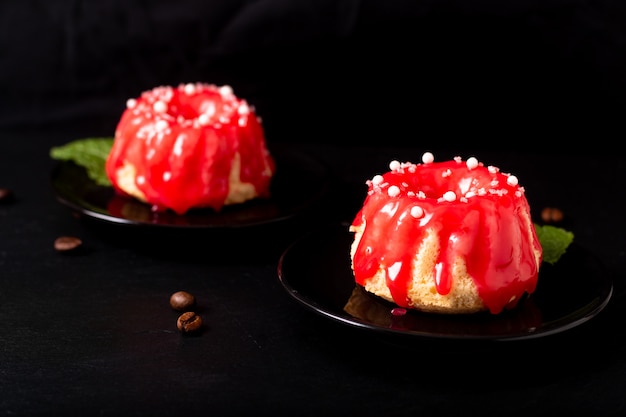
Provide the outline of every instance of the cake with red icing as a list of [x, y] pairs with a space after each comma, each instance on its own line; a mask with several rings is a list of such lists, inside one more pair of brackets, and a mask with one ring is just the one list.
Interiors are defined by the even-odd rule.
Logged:
[[236, 96], [231, 87], [200, 83], [190, 83], [177, 86], [161, 86], [144, 92], [137, 98], [129, 99], [116, 128], [113, 145], [105, 164], [106, 173], [117, 193], [134, 198], [151, 205], [154, 211], [171, 210], [181, 215], [192, 209], [207, 208], [219, 211], [225, 206], [242, 203], [253, 199], [269, 197], [271, 181], [275, 171], [275, 163], [268, 149], [261, 120], [247, 101]]
[[400, 307], [435, 313], [465, 314], [486, 311], [495, 314], [515, 307], [523, 297], [532, 294], [536, 289], [542, 252], [523, 187], [519, 185], [517, 177], [503, 172], [495, 166], [486, 166], [473, 157], [464, 160], [460, 157], [436, 163], [432, 154], [426, 151], [420, 163], [392, 161], [387, 172], [366, 181], [368, 191], [363, 204], [350, 226], [354, 236], [350, 252], [355, 281], [367, 291]]

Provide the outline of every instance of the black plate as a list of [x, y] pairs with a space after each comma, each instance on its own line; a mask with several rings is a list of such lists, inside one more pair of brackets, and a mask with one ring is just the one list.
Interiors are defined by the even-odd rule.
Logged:
[[463, 339], [506, 340], [535, 338], [557, 333], [578, 326], [598, 314], [608, 303], [613, 291], [613, 285], [608, 273], [600, 262], [580, 246], [573, 243], [555, 265], [545, 264], [541, 267], [538, 285], [534, 294], [521, 300], [516, 308], [494, 316], [487, 312], [468, 315], [444, 315], [409, 311], [403, 316], [391, 314], [394, 305], [366, 291], [355, 283], [351, 269], [349, 252], [353, 237], [346, 225], [337, 225], [326, 230], [314, 232], [296, 241], [281, 256], [278, 267], [278, 276], [283, 286], [298, 302], [324, 316], [348, 325], [374, 331], [420, 337], [447, 339]]
[[85, 169], [71, 162], [59, 162], [52, 174], [52, 185], [60, 202], [74, 211], [89, 217], [109, 222], [140, 226], [154, 226], [174, 228], [235, 228], [261, 225], [288, 219], [297, 215], [320, 199], [328, 189], [326, 166], [300, 151], [280, 148], [271, 150], [276, 162], [276, 172], [271, 184], [271, 197], [267, 199], [257, 199], [241, 204], [224, 207], [219, 213], [209, 209], [192, 210], [182, 216], [170, 211], [154, 213], [148, 205], [137, 200], [123, 197], [116, 194], [112, 187], [99, 186], [88, 177]]

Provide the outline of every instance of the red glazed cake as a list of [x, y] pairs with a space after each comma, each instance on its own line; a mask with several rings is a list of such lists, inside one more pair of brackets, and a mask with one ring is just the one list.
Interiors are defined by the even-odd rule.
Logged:
[[229, 86], [195, 83], [176, 87], [162, 86], [144, 92], [137, 98], [129, 99], [116, 129], [114, 143], [105, 165], [106, 172], [115, 190], [121, 195], [133, 197], [151, 205], [153, 210], [160, 211], [169, 209], [179, 214], [198, 208], [209, 208], [219, 212], [224, 206], [241, 203], [257, 198], [269, 197], [271, 180], [275, 171], [275, 163], [267, 147], [263, 127], [253, 108], [244, 100], [237, 97]]
[[394, 161], [390, 163], [390, 170], [367, 181], [368, 192], [362, 207], [349, 228], [355, 235], [350, 254], [355, 281], [367, 291], [401, 307], [435, 313], [465, 314], [486, 311], [496, 314], [516, 306], [525, 294], [532, 294], [536, 288], [542, 253], [524, 190], [514, 175], [501, 172], [499, 168], [485, 165], [472, 156], [465, 161], [459, 157], [443, 162], [434, 162], [433, 154], [426, 152], [420, 164]]

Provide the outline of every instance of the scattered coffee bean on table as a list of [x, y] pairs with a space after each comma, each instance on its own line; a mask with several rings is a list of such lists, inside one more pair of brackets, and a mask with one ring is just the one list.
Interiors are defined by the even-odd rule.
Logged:
[[54, 247], [56, 251], [63, 252], [74, 252], [82, 246], [82, 240], [76, 237], [70, 236], [61, 236], [56, 239], [54, 243]]
[[13, 201], [14, 199], [14, 195], [13, 191], [7, 188], [4, 188], [0, 187], [0, 203], [8, 203]]
[[170, 304], [173, 309], [179, 311], [187, 311], [193, 309], [196, 303], [195, 298], [193, 295], [186, 291], [177, 291], [170, 296]]
[[562, 210], [558, 208], [550, 207], [546, 207], [541, 211], [541, 216], [542, 220], [546, 223], [559, 223], [564, 220], [564, 215]]
[[192, 333], [196, 332], [200, 330], [202, 326], [202, 321], [201, 317], [194, 312], [189, 311], [180, 315], [177, 321], [177, 328], [183, 333]]

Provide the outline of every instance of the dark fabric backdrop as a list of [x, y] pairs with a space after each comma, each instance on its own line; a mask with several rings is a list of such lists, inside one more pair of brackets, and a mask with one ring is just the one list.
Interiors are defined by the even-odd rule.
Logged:
[[251, 101], [264, 121], [269, 140], [361, 143], [435, 141], [467, 141], [472, 147], [543, 146], [555, 145], [583, 150], [608, 145], [626, 136], [623, 120], [626, 108], [626, 2], [615, 0], [384, 0], [255, 0], [7, 0], [0, 3], [0, 128], [49, 128], [66, 123], [90, 123], [95, 135], [111, 135], [127, 98], [158, 85], [197, 81], [232, 85], [236, 94]]

